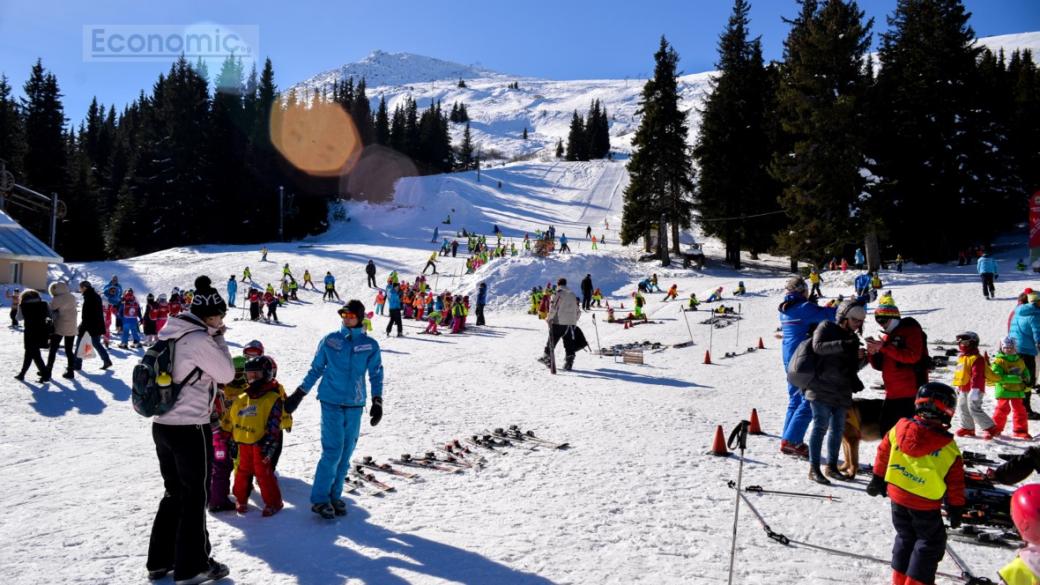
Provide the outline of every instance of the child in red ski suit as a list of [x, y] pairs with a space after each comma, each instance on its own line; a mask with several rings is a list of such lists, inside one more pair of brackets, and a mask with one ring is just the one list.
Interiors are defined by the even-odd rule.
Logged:
[[274, 362], [267, 355], [249, 359], [244, 368], [249, 386], [235, 400], [231, 407], [232, 435], [237, 446], [239, 459], [233, 489], [237, 502], [237, 511], [244, 514], [248, 508], [248, 499], [254, 475], [257, 480], [264, 503], [263, 516], [271, 516], [283, 508], [283, 502], [277, 478], [274, 473], [275, 459], [282, 440], [282, 423], [285, 400], [284, 390], [274, 377]]

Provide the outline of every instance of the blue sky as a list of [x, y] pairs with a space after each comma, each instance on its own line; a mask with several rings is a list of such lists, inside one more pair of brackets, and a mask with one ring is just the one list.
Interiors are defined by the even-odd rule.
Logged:
[[[166, 2], [141, 1], [1, 0], [0, 5], [0, 69], [19, 91], [37, 57], [56, 74], [65, 97], [66, 116], [78, 123], [93, 96], [119, 108], [151, 85], [170, 64], [84, 61], [84, 25], [185, 25], [208, 22], [257, 26], [260, 57], [271, 57], [280, 88], [309, 76], [364, 57], [373, 49], [421, 54], [467, 64], [477, 63], [505, 73], [559, 79], [645, 77], [652, 69], [652, 55], [660, 35], [665, 34], [679, 52], [684, 73], [714, 69], [716, 43], [732, 7], [731, 0], [663, 0], [644, 2], [605, 0], [526, 0], [522, 2], [455, 0], [450, 2], [406, 1], [268, 1], [194, 0]], [[979, 37], [1040, 30], [1040, 0], [964, 0], [973, 17], [971, 23]], [[766, 57], [779, 59], [787, 27], [780, 18], [794, 16], [798, 8], [794, 0], [752, 0], [752, 32], [762, 37]], [[893, 10], [897, 0], [861, 0], [860, 7], [875, 20], [874, 34], [887, 28], [886, 18]]]

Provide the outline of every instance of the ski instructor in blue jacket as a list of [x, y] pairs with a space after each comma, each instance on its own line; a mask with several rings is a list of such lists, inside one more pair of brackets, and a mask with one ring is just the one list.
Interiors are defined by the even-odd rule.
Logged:
[[[818, 306], [815, 298], [809, 297], [807, 284], [801, 276], [792, 276], [785, 285], [786, 293], [783, 301], [778, 308], [783, 338], [783, 348], [782, 355], [785, 372], [792, 357], [799, 344], [809, 337], [810, 331], [816, 325], [825, 321], [834, 321], [837, 309]], [[813, 415], [810, 402], [805, 399], [802, 390], [788, 383], [789, 403], [784, 423], [780, 451], [785, 454], [804, 457], [808, 457], [808, 447], [804, 442], [804, 437]]]
[[383, 371], [380, 348], [377, 342], [365, 334], [362, 324], [366, 309], [361, 301], [353, 299], [337, 311], [343, 323], [340, 329], [325, 336], [319, 344], [309, 371], [301, 384], [287, 400], [286, 410], [293, 412], [318, 379], [323, 378], [317, 392], [321, 407], [321, 437], [322, 453], [317, 466], [311, 492], [312, 511], [327, 519], [346, 514], [346, 504], [341, 498], [344, 482], [351, 465], [351, 457], [360, 433], [363, 410], [367, 401], [365, 378], [366, 371], [371, 387], [370, 425], [376, 426], [382, 418]]

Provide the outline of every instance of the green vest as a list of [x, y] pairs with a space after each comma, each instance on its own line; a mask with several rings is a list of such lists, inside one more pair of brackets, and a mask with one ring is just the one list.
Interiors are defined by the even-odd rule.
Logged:
[[941, 449], [919, 457], [909, 456], [899, 448], [896, 430], [898, 426], [890, 431], [888, 436], [891, 446], [891, 452], [885, 476], [885, 481], [917, 496], [932, 500], [941, 500], [946, 492], [945, 476], [961, 453], [955, 442], [951, 441]]
[[1016, 557], [1013, 561], [997, 572], [1007, 585], [1040, 585], [1040, 579], [1026, 564], [1020, 557]]

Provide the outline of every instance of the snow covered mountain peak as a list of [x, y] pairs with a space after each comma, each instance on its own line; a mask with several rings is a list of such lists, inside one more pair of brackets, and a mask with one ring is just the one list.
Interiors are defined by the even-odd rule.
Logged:
[[346, 64], [338, 68], [321, 73], [302, 82], [297, 85], [319, 90], [330, 86], [335, 82], [352, 78], [357, 82], [364, 77], [369, 88], [384, 86], [397, 86], [431, 81], [503, 77], [500, 73], [475, 65], [466, 65], [426, 56], [403, 52], [399, 53], [391, 53], [376, 49], [359, 61]]

